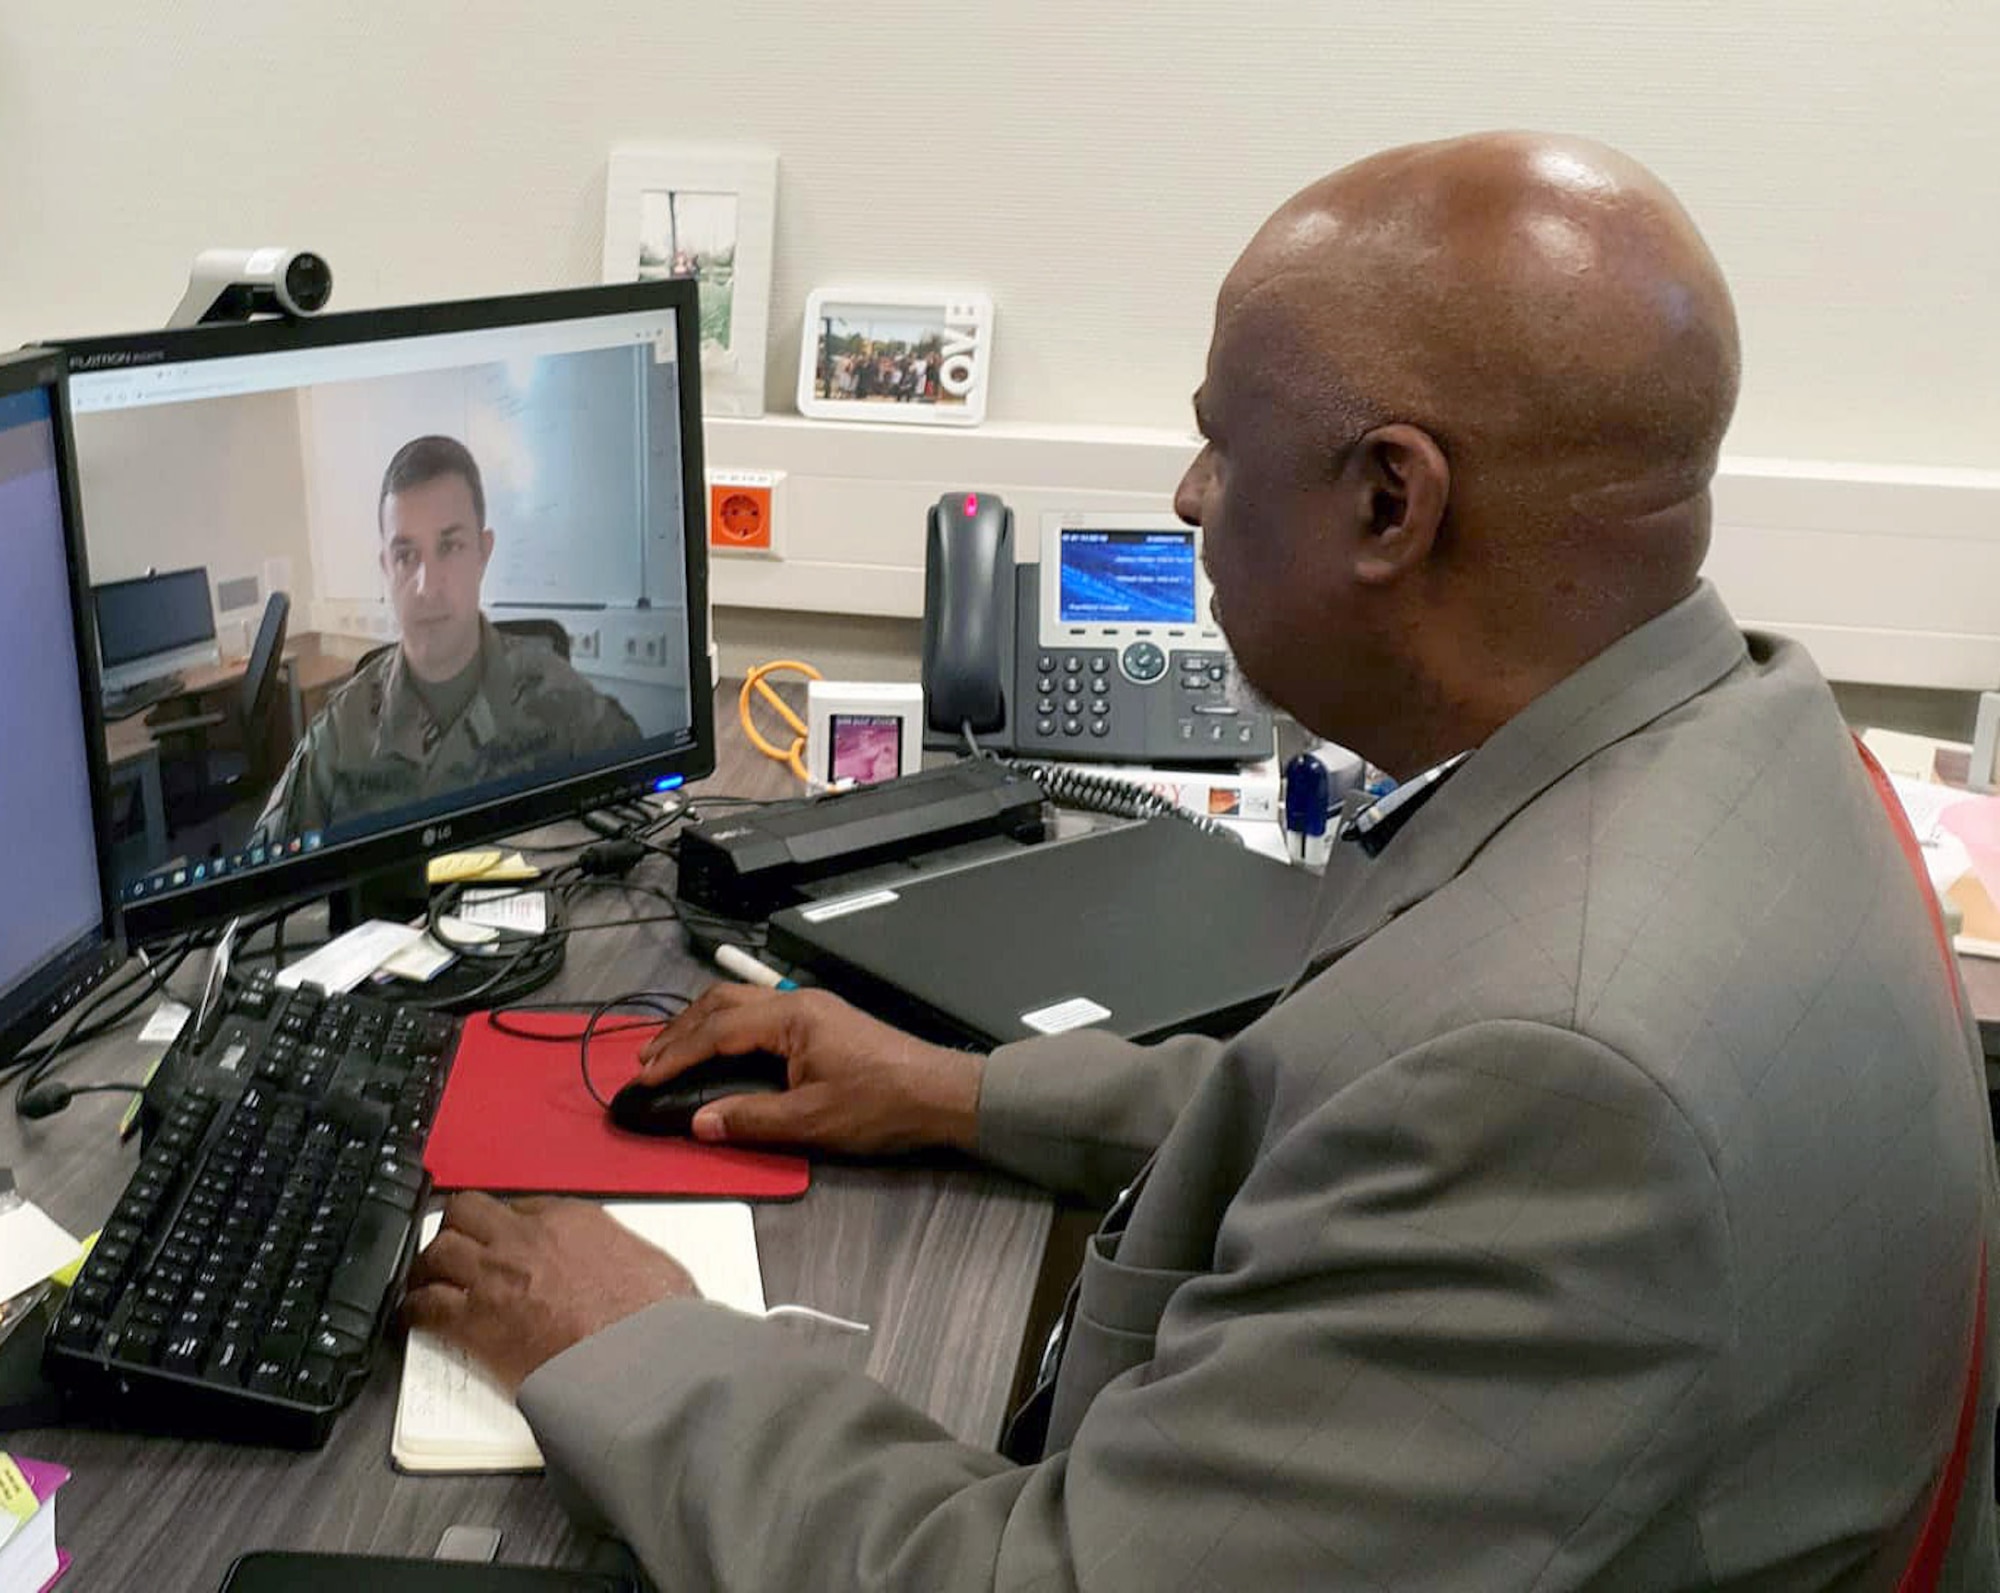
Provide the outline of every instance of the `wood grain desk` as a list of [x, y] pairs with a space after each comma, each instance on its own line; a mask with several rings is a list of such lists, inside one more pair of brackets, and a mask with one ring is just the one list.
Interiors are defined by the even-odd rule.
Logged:
[[[60, 1538], [75, 1556], [78, 1587], [196, 1593], [218, 1586], [230, 1559], [250, 1548], [281, 1547], [428, 1556], [449, 1524], [499, 1527], [505, 1561], [579, 1564], [588, 1550], [540, 1476], [410, 1477], [392, 1471], [387, 1454], [402, 1348], [393, 1337], [323, 1451], [300, 1453], [80, 1430], [41, 1430], [9, 1435], [5, 1445], [70, 1466], [75, 1478], [60, 1497]], [[867, 1339], [806, 1327], [799, 1341], [837, 1363], [866, 1371], [966, 1440], [990, 1446], [997, 1440], [1049, 1229], [1051, 1202], [1037, 1191], [979, 1168], [941, 1164], [821, 1165], [803, 1201], [757, 1207], [755, 1220], [768, 1299], [813, 1305], [874, 1326]], [[12, 1166], [23, 1191], [74, 1232], [89, 1232], [105, 1219], [136, 1163], [136, 1147], [118, 1145], [113, 1134], [124, 1096], [83, 1096], [63, 1114], [32, 1124], [0, 1109], [0, 1165]], [[575, 936], [562, 977], [541, 999], [585, 1000], [643, 985], [693, 989], [711, 977], [686, 957], [675, 925], [649, 924]], [[723, 770], [700, 790], [789, 795], [791, 779], [740, 744], [731, 694], [717, 693]], [[63, 1076], [78, 1081], [135, 1076], [141, 1061], [129, 1035], [100, 1042], [67, 1064]], [[596, 891], [576, 914], [581, 921], [651, 910]]]

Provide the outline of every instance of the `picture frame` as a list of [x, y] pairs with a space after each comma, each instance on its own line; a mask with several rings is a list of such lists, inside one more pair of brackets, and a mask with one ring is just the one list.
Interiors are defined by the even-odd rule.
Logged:
[[703, 408], [707, 415], [753, 417], [763, 415], [778, 157], [773, 150], [744, 146], [700, 145], [626, 145], [613, 148], [608, 161], [602, 276], [609, 283], [678, 275], [696, 278], [701, 305], [701, 361]]
[[797, 400], [800, 413], [813, 418], [925, 425], [972, 426], [984, 420], [991, 362], [994, 313], [991, 297], [982, 290], [828, 286], [813, 290], [808, 299], [802, 330]]

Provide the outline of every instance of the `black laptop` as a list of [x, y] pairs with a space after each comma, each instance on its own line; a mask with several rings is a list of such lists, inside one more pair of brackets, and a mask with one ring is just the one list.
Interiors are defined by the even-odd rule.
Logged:
[[770, 918], [769, 953], [876, 1014], [935, 1040], [988, 1046], [1090, 1025], [1139, 1041], [1185, 1032], [1231, 1035], [1267, 1008], [1303, 965], [1317, 878], [1173, 818], [1158, 818], [1016, 851], [960, 870], [782, 909]]

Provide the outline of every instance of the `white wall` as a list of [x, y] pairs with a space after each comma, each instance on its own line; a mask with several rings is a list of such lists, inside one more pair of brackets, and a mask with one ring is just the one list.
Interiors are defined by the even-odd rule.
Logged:
[[1736, 286], [1746, 333], [1747, 384], [1732, 451], [1823, 459], [1989, 467], [2000, 464], [2000, 162], [2000, 7], [1987, 0], [1635, 0], [1624, 3], [1133, 0], [1021, 0], [945, 7], [908, 0], [777, 0], [698, 6], [651, 0], [456, 0], [394, 5], [20, 0], [0, 19], [0, 345], [42, 333], [111, 330], [165, 316], [200, 246], [289, 240], [326, 251], [346, 307], [589, 281], [597, 274], [605, 151], [618, 140], [696, 138], [765, 141], [781, 153], [770, 381], [777, 408], [789, 402], [805, 291], [829, 279], [898, 277], [989, 286], [999, 306], [994, 418], [1180, 426], [1200, 366], [1213, 287], [1258, 220], [1295, 186], [1385, 143], [1511, 123], [1606, 136], [1657, 167], [1700, 218]]
[[[85, 512], [86, 551], [94, 583], [198, 565], [207, 567], [212, 586], [245, 577], [259, 580], [260, 604], [278, 582], [290, 595], [295, 616], [309, 614], [315, 594], [306, 511], [298, 400], [292, 393], [278, 392], [78, 416], [79, 483]], [[218, 640], [226, 656], [246, 653], [257, 611], [233, 616], [218, 613]]]

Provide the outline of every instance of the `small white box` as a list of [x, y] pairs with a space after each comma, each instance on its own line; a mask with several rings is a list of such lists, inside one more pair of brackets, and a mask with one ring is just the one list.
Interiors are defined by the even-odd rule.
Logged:
[[921, 686], [911, 683], [809, 681], [807, 699], [808, 740], [806, 756], [809, 788], [818, 792], [840, 783], [871, 784], [918, 772], [922, 762], [923, 698]]

